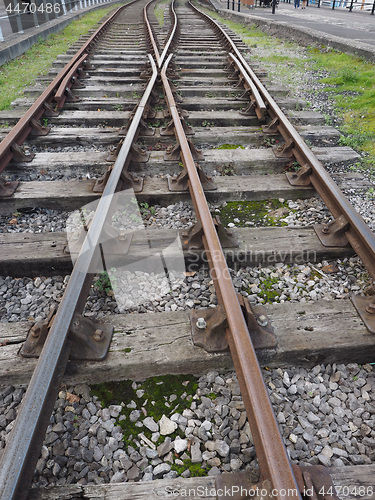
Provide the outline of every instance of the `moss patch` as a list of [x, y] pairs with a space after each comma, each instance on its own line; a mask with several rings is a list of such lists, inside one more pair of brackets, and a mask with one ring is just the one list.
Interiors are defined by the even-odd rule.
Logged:
[[226, 227], [230, 223], [234, 223], [238, 227], [261, 226], [284, 226], [288, 224], [280, 219], [286, 216], [290, 211], [285, 201], [281, 202], [277, 199], [269, 199], [271, 200], [249, 201], [231, 201], [226, 203], [220, 210], [220, 219]]
[[[192, 399], [198, 388], [197, 378], [191, 375], [169, 375], [150, 378], [140, 383], [135, 383], [129, 380], [125, 381], [99, 384], [91, 386], [91, 393], [97, 396], [104, 408], [112, 404], [124, 405], [116, 423], [123, 429], [124, 441], [127, 445], [136, 446], [135, 441], [139, 439], [137, 434], [142, 433], [151, 440], [152, 432], [144, 426], [136, 426], [137, 422], [141, 422], [146, 416], [151, 417], [157, 422], [163, 414], [169, 417], [175, 413], [182, 413], [184, 409], [190, 408]], [[130, 421], [130, 415], [133, 410], [140, 410], [140, 416], [136, 422]], [[170, 436], [172, 440], [178, 435], [185, 437], [178, 427], [176, 432]], [[165, 437], [161, 437], [156, 445], [163, 441]]]
[[241, 145], [233, 144], [223, 144], [219, 146], [215, 149], [223, 150], [234, 149], [245, 149], [245, 147]]
[[207, 476], [208, 470], [203, 468], [202, 467], [200, 463], [192, 463], [191, 460], [188, 459], [184, 460], [183, 465], [179, 465], [175, 464], [171, 466], [171, 470], [177, 471], [180, 476], [184, 471], [189, 470], [191, 474], [191, 477], [198, 477]]

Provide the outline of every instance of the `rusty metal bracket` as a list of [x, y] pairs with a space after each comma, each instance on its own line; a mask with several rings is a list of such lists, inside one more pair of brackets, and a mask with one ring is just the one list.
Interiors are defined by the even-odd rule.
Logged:
[[[289, 492], [288, 498], [295, 499], [302, 497], [303, 500], [339, 500], [331, 477], [327, 469], [323, 465], [305, 466], [299, 466], [292, 464], [293, 471], [299, 491]], [[215, 480], [215, 490], [222, 493], [217, 497], [221, 500], [248, 500], [252, 499], [257, 500], [270, 500], [275, 497], [272, 494], [272, 486], [270, 480], [266, 479], [261, 482], [255, 483], [246, 471], [228, 474], [220, 474]]]
[[[163, 136], [171, 136], [175, 135], [174, 128], [174, 123], [173, 118], [165, 127], [161, 127], [160, 130], [160, 135]], [[187, 123], [183, 116], [181, 118], [180, 116], [181, 123], [183, 127], [185, 134], [186, 135], [193, 135], [195, 134], [193, 130]]]
[[307, 164], [306, 164], [300, 168], [297, 172], [285, 172], [285, 174], [290, 184], [294, 186], [307, 186], [311, 184], [310, 177], [309, 177], [312, 172], [312, 167]]
[[0, 198], [10, 197], [13, 196], [20, 182], [18, 181], [7, 181], [0, 177]]
[[131, 147], [131, 161], [135, 163], [147, 163], [149, 160], [150, 154], [147, 150], [142, 150], [137, 144], [133, 143]]
[[[229, 348], [226, 336], [226, 329], [228, 325], [224, 308], [220, 305], [214, 309], [192, 310], [190, 316], [193, 343], [198, 346], [203, 348], [208, 352], [221, 352]], [[252, 306], [248, 299], [239, 294], [237, 294], [241, 309], [247, 324], [252, 342], [255, 349], [274, 349], [277, 345], [277, 341], [273, 328], [267, 315], [265, 307], [260, 305]]]
[[72, 84], [72, 88], [84, 88], [85, 86], [85, 85], [78, 77], [74, 76], [71, 79]]
[[32, 128], [30, 135], [35, 136], [46, 136], [50, 131], [50, 127], [44, 126], [38, 121], [34, 119], [30, 119], [30, 124]]
[[59, 116], [59, 112], [52, 107], [50, 103], [44, 102], [43, 105], [45, 112], [44, 110], [44, 115], [47, 117], [55, 117]]
[[375, 334], [375, 296], [352, 295], [351, 300], [359, 315], [367, 328], [371, 334]]
[[[131, 155], [131, 161], [135, 163], [147, 163], [151, 153], [141, 149], [138, 145], [133, 143], [129, 154]], [[118, 144], [117, 147], [106, 156], [106, 161], [110, 162], [114, 162], [117, 158], [122, 146], [124, 139], [121, 139]]]
[[192, 331], [192, 338], [194, 345], [201, 347], [208, 352], [221, 352], [228, 349], [228, 343], [225, 331], [228, 326], [226, 314], [223, 307], [219, 305], [215, 308], [195, 310], [191, 310], [190, 315], [190, 319]]
[[[181, 156], [181, 148], [180, 144], [176, 144], [171, 150], [166, 152], [164, 155], [164, 160], [167, 161], [179, 161]], [[187, 141], [189, 145], [193, 158], [196, 161], [204, 161], [205, 159], [203, 154], [201, 150], [197, 149], [193, 143], [188, 139]]]
[[[98, 361], [103, 360], [107, 355], [114, 330], [113, 326], [106, 324], [97, 324], [90, 320], [76, 313], [73, 319], [69, 334], [69, 338], [73, 341], [69, 359]], [[18, 352], [22, 357], [30, 358], [39, 357], [50, 329], [53, 323], [57, 308], [53, 308], [49, 313], [47, 318], [34, 324], [29, 330], [26, 340]]]
[[[189, 178], [186, 169], [184, 168], [179, 175], [174, 178], [168, 177], [168, 187], [169, 191], [174, 192], [181, 192], [188, 191], [189, 188], [188, 185]], [[211, 190], [217, 190], [217, 186], [216, 186], [211, 176], [207, 176], [200, 165], [196, 164], [197, 171], [204, 191]]]
[[[135, 177], [124, 168], [120, 178], [122, 182], [122, 190], [132, 188], [136, 192], [141, 192], [143, 189], [143, 178]], [[97, 179], [95, 184], [93, 188], [93, 192], [98, 193], [102, 193], [107, 183], [113, 168], [113, 165], [110, 165], [107, 170], [101, 177]]]
[[146, 104], [145, 108], [144, 106], [144, 111], [142, 115], [142, 117], [144, 120], [149, 119], [154, 119], [156, 116], [156, 112], [154, 108], [152, 108], [150, 104]]
[[[202, 237], [204, 235], [202, 225], [199, 221], [197, 223], [189, 227], [188, 229], [180, 231], [180, 235], [182, 243], [182, 249], [186, 251], [195, 250], [203, 250], [204, 248]], [[233, 231], [228, 229], [224, 227], [218, 215], [213, 218], [215, 226], [217, 232], [219, 237], [220, 243], [223, 248], [237, 248], [239, 245], [237, 238], [234, 236]]]
[[[122, 256], [126, 255], [129, 251], [133, 235], [131, 232], [123, 233], [116, 228], [110, 226], [106, 226], [101, 233], [101, 242], [98, 246], [98, 250], [103, 254], [107, 256], [111, 256], [115, 255]], [[64, 253], [70, 254], [72, 258], [77, 258], [87, 234], [91, 220], [85, 226], [70, 235], [69, 242], [64, 248]]]
[[31, 162], [35, 156], [35, 153], [26, 154], [24, 149], [23, 147], [18, 145], [19, 144], [12, 144], [11, 146], [11, 150], [13, 154], [13, 161], [18, 162]]
[[265, 307], [261, 305], [252, 305], [247, 298], [243, 297], [241, 294], [237, 294], [238, 299], [249, 330], [253, 345], [255, 349], [269, 349], [277, 347], [277, 339], [276, 337]]
[[72, 90], [71, 89], [67, 87], [65, 90], [66, 98], [66, 102], [76, 102], [80, 100], [80, 98], [73, 94]]
[[295, 146], [294, 140], [292, 138], [288, 138], [285, 143], [274, 148], [273, 149], [274, 155], [278, 158], [290, 158], [294, 156], [294, 154], [293, 150]]
[[313, 227], [318, 237], [323, 245], [327, 247], [343, 247], [349, 245], [345, 232], [349, 229], [349, 224], [343, 215], [342, 215], [327, 224], [314, 224]]
[[[256, 110], [255, 112], [256, 106], [256, 101], [251, 99], [247, 107], [240, 110], [239, 112], [241, 115], [248, 116], [256, 116]], [[249, 92], [250, 94], [250, 91]]]
[[299, 490], [303, 499], [316, 500], [339, 500], [339, 498], [336, 494], [336, 491], [330, 475], [327, 468], [321, 465], [307, 466], [299, 466], [292, 463], [292, 467]]
[[[153, 136], [155, 133], [155, 128], [151, 127], [150, 128], [142, 118], [139, 123], [138, 132], [140, 136]], [[124, 137], [127, 135], [129, 128], [131, 124], [131, 119], [129, 119], [128, 123], [126, 126], [122, 126], [119, 130], [117, 134], [120, 137]]]
[[279, 135], [280, 133], [278, 129], [278, 124], [279, 126], [280, 121], [278, 117], [275, 117], [275, 118], [265, 125], [262, 125], [262, 130], [264, 134], [271, 135]]

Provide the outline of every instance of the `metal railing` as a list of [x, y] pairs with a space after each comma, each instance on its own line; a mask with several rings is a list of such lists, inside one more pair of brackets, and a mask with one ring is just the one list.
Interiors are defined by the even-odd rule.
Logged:
[[[318, 8], [327, 7], [333, 10], [336, 9], [344, 9], [350, 12], [354, 11], [369, 12], [374, 16], [375, 8], [375, 0], [365, 1], [367, 0], [307, 0], [307, 5], [311, 6], [315, 6]], [[279, 0], [282, 2], [287, 3], [291, 3], [291, 0]]]
[[4, 0], [6, 15], [0, 16], [0, 42], [4, 42], [10, 32], [22, 34], [26, 30], [31, 28], [38, 27], [43, 24], [52, 20], [95, 5], [111, 2], [112, 0], [19, 0]]

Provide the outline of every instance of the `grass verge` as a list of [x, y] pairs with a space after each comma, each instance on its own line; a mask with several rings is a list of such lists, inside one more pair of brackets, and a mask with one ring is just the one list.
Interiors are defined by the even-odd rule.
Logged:
[[[361, 58], [349, 55], [323, 46], [305, 48], [298, 44], [280, 39], [266, 34], [254, 26], [246, 26], [238, 22], [230, 21], [207, 9], [203, 9], [210, 15], [224, 23], [244, 40], [248, 46], [253, 58], [257, 58], [257, 51], [261, 48], [261, 64], [269, 71], [270, 77], [290, 88], [292, 93], [297, 87], [308, 93], [310, 84], [306, 75], [308, 70], [313, 71], [317, 75], [321, 75], [320, 80], [322, 87], [318, 91], [325, 95], [333, 105], [334, 111], [340, 123], [340, 130], [343, 135], [339, 142], [365, 154], [363, 159], [356, 167], [375, 171], [375, 65]], [[310, 106], [307, 101], [306, 107]]]
[[12, 101], [21, 96], [25, 87], [34, 83], [36, 78], [47, 74], [53, 62], [58, 55], [64, 53], [73, 44], [79, 39], [81, 35], [85, 34], [99, 22], [102, 17], [115, 8], [122, 4], [118, 4], [86, 14], [79, 20], [74, 21], [59, 33], [53, 34], [44, 40], [40, 39], [37, 43], [22, 55], [6, 63], [0, 67], [0, 110], [10, 109]]

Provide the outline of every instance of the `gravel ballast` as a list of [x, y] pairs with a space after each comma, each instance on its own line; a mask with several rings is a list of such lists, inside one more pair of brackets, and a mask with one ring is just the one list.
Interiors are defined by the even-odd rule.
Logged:
[[[128, 481], [146, 481], [159, 478], [188, 477], [197, 467], [203, 475], [215, 476], [224, 472], [246, 470], [256, 479], [258, 469], [252, 437], [235, 373], [210, 372], [197, 380], [198, 388], [194, 395], [187, 397], [191, 402], [180, 414], [172, 411], [177, 398], [168, 386], [163, 389], [167, 412], [158, 420], [150, 416], [137, 398], [104, 408], [95, 396], [90, 395], [90, 388], [85, 384], [62, 389], [58, 397], [34, 476], [34, 486], [119, 482]], [[369, 464], [374, 461], [375, 430], [374, 371], [371, 365], [361, 366], [354, 363], [346, 365], [318, 365], [310, 370], [299, 368], [262, 370], [289, 456], [296, 463], [320, 464], [334, 466]], [[4, 447], [24, 390], [7, 387], [0, 393], [0, 448]], [[137, 433], [129, 439], [119, 424], [125, 420], [122, 411], [125, 406], [131, 409], [128, 419], [136, 425]], [[143, 396], [142, 383], [132, 383], [137, 395]], [[151, 438], [144, 436], [150, 430]]]

